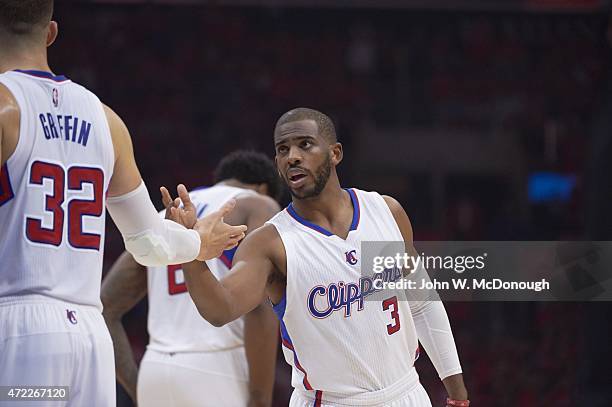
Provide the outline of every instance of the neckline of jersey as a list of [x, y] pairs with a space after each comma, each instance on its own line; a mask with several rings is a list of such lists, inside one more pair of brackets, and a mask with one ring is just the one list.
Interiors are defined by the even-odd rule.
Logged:
[[[307, 220], [300, 216], [295, 210], [291, 202], [286, 209], [290, 216], [299, 223], [328, 237], [335, 236], [341, 239], [340, 237], [321, 226]], [[351, 224], [349, 229], [349, 233], [357, 229], [359, 225], [360, 217], [360, 205], [359, 200], [356, 193], [352, 188], [349, 189], [343, 189], [348, 192], [353, 206], [353, 215]]]
[[52, 80], [56, 82], [62, 82], [67, 81], [70, 79], [63, 75], [54, 75], [53, 73], [45, 71], [33, 70], [25, 70], [17, 69], [13, 71], [33, 76], [39, 78], [48, 79]]

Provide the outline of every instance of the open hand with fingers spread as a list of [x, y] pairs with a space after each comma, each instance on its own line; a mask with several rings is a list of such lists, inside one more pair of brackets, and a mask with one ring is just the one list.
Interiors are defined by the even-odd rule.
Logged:
[[162, 197], [162, 201], [166, 209], [166, 218], [182, 225], [188, 228], [192, 228], [199, 233], [201, 240], [200, 250], [197, 259], [201, 261], [215, 258], [220, 256], [224, 250], [235, 248], [244, 237], [247, 229], [246, 225], [234, 226], [226, 224], [223, 219], [234, 207], [236, 203], [234, 199], [230, 200], [218, 210], [203, 218], [198, 221], [196, 208], [192, 201], [186, 188], [183, 184], [179, 184], [177, 188], [178, 197], [173, 199], [168, 190], [163, 185], [160, 189]]
[[228, 250], [237, 246], [240, 241], [244, 238], [247, 228], [245, 225], [235, 226], [228, 225], [223, 221], [223, 217], [229, 213], [234, 208], [236, 201], [232, 198], [218, 210], [203, 218], [197, 221], [194, 228], [200, 235], [201, 239], [201, 249], [197, 259], [201, 261], [219, 257], [224, 250]]

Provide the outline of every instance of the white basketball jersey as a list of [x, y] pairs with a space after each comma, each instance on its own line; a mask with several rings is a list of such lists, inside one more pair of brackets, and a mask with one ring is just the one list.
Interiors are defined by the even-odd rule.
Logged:
[[286, 296], [274, 308], [281, 321], [281, 336], [285, 358], [293, 368], [292, 385], [297, 389], [314, 391], [312, 399], [320, 400], [326, 392], [350, 396], [383, 390], [413, 374], [413, 365], [418, 344], [416, 331], [408, 302], [390, 298], [384, 301], [364, 300], [360, 287], [361, 269], [361, 241], [403, 241], [402, 235], [386, 202], [379, 193], [348, 189], [355, 210], [350, 230], [346, 240], [300, 217], [290, 205], [268, 222], [276, 227], [285, 247], [287, 259], [287, 275]]
[[[222, 327], [215, 327], [201, 317], [187, 290], [180, 264], [166, 267], [148, 267], [148, 299], [149, 303], [148, 326], [150, 341], [148, 348], [158, 351], [170, 353], [179, 352], [204, 352], [224, 350], [243, 346], [243, 320], [238, 319]], [[218, 209], [231, 198], [247, 194], [257, 194], [251, 190], [221, 185], [216, 185], [212, 187], [197, 189], [189, 193], [197, 210], [198, 219]], [[235, 249], [224, 252], [220, 258], [207, 261], [208, 268], [219, 280], [229, 272]]]
[[93, 93], [66, 78], [39, 71], [12, 71], [0, 75], [0, 82], [8, 88], [18, 103], [21, 116], [18, 144], [15, 151], [2, 168], [0, 176], [0, 229], [4, 237], [0, 240], [0, 298], [33, 294], [47, 296], [74, 303], [101, 307], [100, 296], [105, 220], [105, 196], [114, 165], [113, 145], [107, 120], [101, 102]]

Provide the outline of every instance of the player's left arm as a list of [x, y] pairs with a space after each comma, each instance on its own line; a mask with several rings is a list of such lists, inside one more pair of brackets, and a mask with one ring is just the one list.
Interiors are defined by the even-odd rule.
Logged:
[[248, 407], [268, 407], [272, 405], [278, 341], [278, 320], [269, 304], [263, 303], [244, 316], [244, 335], [245, 349], [249, 372], [249, 398]]
[[117, 259], [102, 282], [101, 293], [101, 300], [103, 304], [103, 316], [108, 327], [113, 343], [115, 358], [115, 366], [117, 381], [121, 384], [132, 399], [136, 404], [137, 390], [137, 380], [138, 368], [125, 328], [122, 323], [122, 317], [138, 303], [147, 294], [147, 271], [145, 267], [138, 264], [130, 253], [126, 251]]
[[0, 84], [0, 165], [3, 165], [13, 153], [15, 150], [18, 142], [20, 121], [20, 113], [18, 105], [11, 92], [2, 84]]
[[[445, 387], [450, 398], [454, 400], [467, 400], [467, 391], [464, 384], [460, 363], [449, 320], [444, 307], [441, 301], [420, 301], [409, 303], [416, 328], [418, 337], [435, 367]], [[399, 202], [392, 197], [383, 196], [390, 209], [401, 232], [406, 246], [406, 251], [412, 256], [418, 255], [413, 245], [413, 233], [410, 219]]]

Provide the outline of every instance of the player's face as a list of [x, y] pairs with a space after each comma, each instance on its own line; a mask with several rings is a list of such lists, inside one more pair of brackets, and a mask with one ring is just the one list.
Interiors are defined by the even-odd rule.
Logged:
[[311, 119], [282, 124], [275, 132], [275, 145], [276, 155], [275, 159], [279, 173], [288, 187], [292, 196], [302, 199], [318, 196], [324, 188], [330, 176], [332, 165], [330, 147], [324, 137], [319, 136], [317, 123]]

